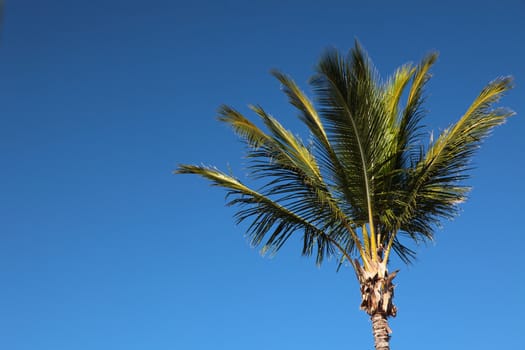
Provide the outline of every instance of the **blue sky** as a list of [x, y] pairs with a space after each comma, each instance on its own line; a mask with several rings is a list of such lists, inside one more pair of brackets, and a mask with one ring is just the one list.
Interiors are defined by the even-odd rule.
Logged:
[[392, 349], [476, 349], [517, 348], [521, 345], [525, 292], [520, 221], [525, 192], [522, 188], [525, 73], [525, 1], [360, 1], [126, 1], [38, 1], [20, 0], [7, 2], [1, 36], [0, 79], [1, 106], [0, 155], [3, 166], [0, 175], [0, 348], [9, 350], [114, 349], [373, 349], [368, 317], [358, 309], [360, 293], [351, 269], [336, 272], [334, 261], [317, 268], [312, 260], [300, 256], [300, 247], [292, 241], [273, 259], [264, 258], [243, 239], [243, 227], [234, 226], [231, 208], [224, 207], [224, 193], [198, 178], [170, 174], [178, 163], [204, 163], [232, 169], [242, 176], [242, 145], [225, 126], [215, 120], [216, 107], [225, 102], [247, 112], [247, 103], [259, 103], [293, 130], [302, 130], [269, 70], [275, 67], [293, 76], [304, 89], [320, 54], [327, 46], [348, 50], [357, 36], [384, 76], [405, 62], [418, 60], [433, 49], [441, 53], [428, 89], [428, 126], [439, 131], [457, 119], [487, 82], [500, 75], [514, 75], [517, 86], [502, 102], [519, 114], [497, 130], [475, 159], [471, 199], [458, 219], [445, 223], [434, 244], [420, 247], [417, 264], [403, 268], [397, 278], [396, 301], [400, 313], [392, 322]]

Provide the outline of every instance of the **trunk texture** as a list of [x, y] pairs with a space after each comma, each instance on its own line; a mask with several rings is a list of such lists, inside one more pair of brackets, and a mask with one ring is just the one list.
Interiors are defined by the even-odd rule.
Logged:
[[373, 333], [374, 337], [376, 350], [390, 350], [389, 344], [390, 336], [392, 332], [388, 325], [387, 317], [395, 317], [397, 313], [397, 307], [393, 304], [394, 290], [393, 280], [398, 272], [389, 273], [384, 262], [373, 262], [368, 265], [366, 269], [361, 266], [355, 261], [356, 272], [360, 285], [362, 300], [360, 308], [366, 312], [371, 316]]
[[389, 342], [390, 338], [391, 331], [388, 325], [387, 317], [383, 314], [379, 312], [371, 316], [372, 324], [372, 328], [374, 337], [375, 347], [376, 350], [390, 350]]

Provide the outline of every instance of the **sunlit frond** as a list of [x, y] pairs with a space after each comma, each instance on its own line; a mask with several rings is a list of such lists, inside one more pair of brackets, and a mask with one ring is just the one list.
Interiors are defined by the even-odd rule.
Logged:
[[488, 84], [457, 123], [444, 131], [430, 146], [426, 154], [424, 154], [411, 172], [409, 181], [407, 185], [408, 193], [405, 200], [406, 206], [398, 221], [401, 229], [414, 236], [419, 235], [432, 239], [433, 225], [438, 224], [441, 218], [451, 218], [457, 214], [458, 204], [464, 201], [469, 188], [461, 184], [467, 177], [472, 157], [483, 141], [490, 133], [494, 127], [504, 122], [513, 112], [503, 109], [494, 108], [493, 104], [497, 102], [503, 93], [512, 88], [512, 80], [508, 78], [500, 78]]
[[390, 119], [391, 123], [395, 123], [398, 117], [401, 99], [406, 87], [409, 83], [413, 76], [416, 70], [412, 65], [409, 64], [399, 67], [384, 87], [384, 95], [383, 97], [385, 105], [386, 112], [390, 115]]

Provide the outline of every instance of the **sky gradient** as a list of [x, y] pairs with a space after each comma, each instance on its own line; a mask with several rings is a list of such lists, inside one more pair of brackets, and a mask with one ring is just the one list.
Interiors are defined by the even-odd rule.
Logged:
[[351, 268], [336, 273], [334, 260], [317, 269], [314, 260], [300, 256], [300, 245], [293, 240], [274, 258], [263, 257], [243, 239], [243, 226], [234, 226], [233, 209], [224, 207], [224, 193], [196, 177], [171, 175], [178, 163], [212, 164], [243, 177], [242, 145], [227, 127], [215, 120], [217, 106], [228, 103], [250, 116], [246, 104], [260, 104], [289, 128], [308, 138], [269, 70], [275, 67], [290, 75], [310, 94], [307, 82], [322, 51], [332, 46], [347, 51], [358, 37], [384, 78], [402, 63], [419, 61], [428, 51], [437, 50], [440, 56], [427, 89], [428, 129], [442, 130], [458, 119], [486, 83], [501, 75], [514, 75], [516, 87], [501, 102], [518, 114], [496, 130], [475, 157], [470, 200], [459, 217], [438, 230], [435, 243], [419, 247], [418, 261], [408, 268], [395, 260], [392, 269], [399, 268], [395, 300], [400, 312], [392, 322], [392, 349], [517, 349], [522, 343], [525, 286], [521, 219], [523, 208], [523, 141], [525, 101], [525, 1], [375, 1], [371, 2], [337, 1], [101, 1], [7, 1], [0, 41], [0, 97], [1, 101], [0, 156], [3, 166], [0, 178], [0, 348], [9, 350], [202, 349], [373, 349], [369, 318], [359, 308], [359, 288]]

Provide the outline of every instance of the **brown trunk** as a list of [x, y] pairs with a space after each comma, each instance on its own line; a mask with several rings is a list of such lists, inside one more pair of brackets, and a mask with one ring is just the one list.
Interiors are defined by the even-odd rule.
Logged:
[[389, 273], [384, 262], [371, 262], [365, 270], [356, 260], [354, 265], [360, 285], [362, 300], [360, 308], [366, 312], [371, 316], [373, 333], [374, 337], [376, 350], [390, 350], [389, 344], [391, 329], [389, 328], [387, 318], [396, 316], [397, 309], [393, 303], [394, 291], [394, 287], [393, 280], [398, 272]]
[[391, 331], [388, 325], [387, 317], [383, 313], [378, 312], [371, 316], [372, 324], [372, 328], [374, 337], [375, 347], [376, 350], [390, 350], [389, 342], [390, 338]]

